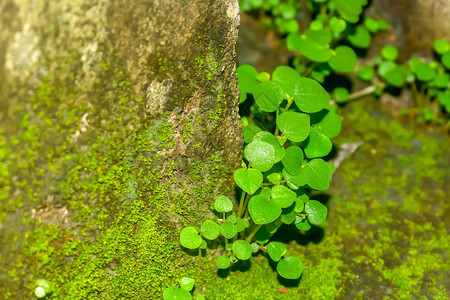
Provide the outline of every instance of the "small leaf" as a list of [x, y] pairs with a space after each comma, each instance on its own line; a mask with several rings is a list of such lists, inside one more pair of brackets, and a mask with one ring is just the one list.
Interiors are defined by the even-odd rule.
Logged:
[[442, 63], [445, 67], [446, 68], [450, 70], [450, 51], [448, 52], [446, 52], [441, 58]]
[[332, 30], [335, 34], [339, 34], [343, 32], [346, 28], [347, 27], [347, 23], [343, 20], [336, 17], [332, 17], [330, 20], [329, 24]]
[[230, 267], [231, 261], [230, 263], [230, 258], [227, 256], [223, 255], [218, 257], [217, 256], [216, 263], [219, 269], [226, 269]]
[[377, 20], [378, 22], [379, 30], [380, 30], [384, 31], [389, 29], [389, 24], [386, 19], [381, 18]]
[[259, 127], [253, 124], [249, 124], [251, 125], [245, 126], [243, 127], [244, 141], [245, 143], [249, 143], [252, 141], [254, 137], [257, 133], [262, 131]]
[[294, 83], [301, 78], [300, 74], [295, 70], [294, 69], [287, 66], [278, 66], [274, 71], [272, 74], [272, 81], [276, 82], [279, 86], [283, 89], [284, 93], [292, 97], [293, 96], [294, 88]]
[[433, 79], [436, 75], [435, 71], [429, 64], [425, 63], [420, 60], [416, 58], [412, 58], [411, 60], [410, 58], [410, 66], [412, 71], [416, 74], [418, 79], [422, 81], [429, 81]]
[[255, 224], [261, 225], [270, 223], [276, 220], [281, 214], [281, 209], [278, 205], [259, 195], [254, 195], [250, 200], [248, 204], [248, 210]]
[[396, 47], [392, 46], [388, 45], [390, 46], [386, 46], [381, 50], [381, 54], [384, 59], [391, 61], [395, 61], [398, 57], [398, 51]]
[[267, 245], [267, 249], [270, 257], [273, 261], [278, 262], [281, 258], [286, 252], [286, 248], [284, 244], [280, 242], [271, 242]]
[[295, 205], [294, 210], [295, 213], [301, 213], [304, 209], [304, 203], [302, 197], [297, 197], [295, 201]]
[[311, 160], [308, 164], [306, 164], [301, 174], [303, 174], [306, 182], [311, 188], [316, 190], [323, 191], [328, 189], [331, 175], [335, 167], [330, 163], [326, 162], [320, 158], [316, 158]]
[[298, 229], [303, 231], [307, 231], [311, 229], [311, 225], [309, 223], [306, 219], [302, 219], [301, 217], [298, 217], [298, 223], [296, 220], [295, 224]]
[[315, 225], [319, 225], [323, 223], [326, 219], [327, 215], [327, 207], [318, 201], [314, 200], [309, 200], [305, 205], [305, 211], [308, 215], [308, 219], [311, 223]]
[[288, 111], [280, 114], [276, 120], [277, 125], [284, 135], [290, 140], [294, 142], [300, 142], [304, 140], [308, 137], [310, 130], [310, 119], [309, 115], [301, 113], [292, 112]]
[[313, 113], [317, 112], [321, 110], [326, 106], [330, 99], [329, 95], [321, 85], [316, 81], [312, 79], [306, 78], [302, 78], [296, 82], [294, 89], [294, 99], [296, 104], [299, 109], [307, 113]]
[[234, 237], [237, 233], [237, 227], [233, 223], [229, 221], [225, 221], [225, 222], [221, 224], [219, 228], [220, 234], [222, 234], [225, 238], [230, 239]]
[[237, 217], [235, 213], [233, 211], [230, 215], [229, 213], [228, 216], [227, 215], [226, 220], [231, 222], [236, 225], [237, 219]]
[[283, 179], [282, 178], [281, 174], [277, 173], [272, 173], [268, 175], [267, 178], [272, 184], [277, 185], [281, 183], [279, 182]]
[[262, 82], [254, 89], [253, 93], [255, 100], [256, 104], [264, 111], [269, 112], [273, 112], [277, 110], [280, 104], [283, 100], [284, 95], [281, 87], [277, 83], [269, 81], [270, 82]]
[[252, 249], [251, 245], [247, 241], [241, 240], [237, 240], [235, 241], [234, 241], [232, 246], [233, 252], [236, 257], [241, 260], [246, 260], [250, 258], [252, 254]]
[[195, 228], [190, 226], [191, 227], [184, 227], [180, 233], [180, 244], [184, 247], [190, 249], [197, 249], [201, 245], [203, 240], [202, 239], [198, 234], [198, 232]]
[[179, 280], [180, 286], [181, 288], [187, 291], [191, 291], [193, 289], [195, 282], [195, 280], [191, 278], [187, 277], [183, 277]]
[[277, 161], [276, 151], [274, 147], [270, 144], [262, 141], [256, 141], [254, 140], [244, 148], [244, 157], [251, 163], [252, 167], [259, 170], [263, 172], [270, 170]]
[[258, 244], [254, 242], [254, 243], [251, 244], [252, 252], [253, 253], [257, 253], [260, 249]]
[[360, 67], [356, 74], [356, 76], [360, 79], [364, 81], [368, 81], [372, 80], [373, 76], [374, 76], [374, 72], [372, 67], [368, 65], [364, 65]]
[[277, 265], [277, 273], [284, 278], [293, 280], [297, 279], [301, 276], [303, 269], [303, 265], [299, 258], [293, 257], [287, 257], [279, 262]]
[[245, 219], [237, 218], [236, 223], [236, 227], [238, 232], [240, 232], [244, 230], [249, 227], [249, 224], [248, 219]]
[[317, 113], [311, 114], [311, 122], [313, 127], [319, 132], [325, 135], [329, 138], [334, 138], [340, 133], [342, 121], [340, 117], [333, 111], [327, 109], [323, 109], [323, 110]]
[[280, 145], [278, 141], [273, 134], [270, 133], [266, 131], [262, 131], [255, 135], [253, 141], [262, 141], [267, 143], [273, 146], [275, 150], [275, 163], [280, 161], [284, 158], [285, 154], [285, 148], [281, 146]]
[[359, 20], [359, 16], [362, 12], [362, 6], [360, 0], [335, 0], [336, 9], [342, 17], [344, 19], [348, 21], [348, 22], [355, 23]]
[[333, 88], [332, 94], [333, 92], [334, 100], [338, 103], [343, 103], [347, 102], [349, 96], [349, 92], [346, 88], [342, 87], [338, 87], [334, 89]]
[[192, 295], [186, 290], [181, 288], [175, 287], [170, 287], [166, 289], [165, 289], [163, 293], [163, 299], [166, 300], [188, 300], [192, 299]]
[[216, 239], [219, 235], [219, 225], [216, 223], [210, 220], [206, 220], [201, 226], [201, 233], [203, 237], [207, 239], [212, 240]]
[[315, 127], [311, 127], [310, 134], [308, 138], [302, 144], [303, 150], [304, 148], [305, 153], [308, 158], [314, 158], [326, 156], [331, 151], [332, 147], [332, 143], [330, 139], [325, 135], [319, 132]]
[[258, 80], [257, 82], [256, 77], [258, 74], [257, 70], [252, 66], [248, 65], [242, 65], [237, 68], [238, 82], [240, 93], [240, 103], [244, 102], [245, 101], [247, 97], [247, 93], [253, 93], [253, 89], [258, 85]]
[[261, 172], [261, 171], [254, 169], [251, 168], [247, 169], [239, 169], [235, 171], [234, 175], [234, 179], [238, 186], [243, 190], [249, 194], [253, 194], [260, 188], [262, 183], [263, 183], [263, 176]]
[[286, 179], [286, 182], [290, 189], [296, 190], [300, 187], [306, 185], [306, 182], [303, 174], [303, 170], [300, 174], [293, 176], [295, 175], [290, 174], [285, 170], [287, 169], [283, 169], [282, 173], [284, 178]]
[[406, 80], [407, 72], [407, 70], [406, 66], [401, 65], [397, 65], [396, 67], [386, 72], [384, 76], [386, 82], [392, 86], [400, 88], [401, 87], [405, 84]]
[[285, 186], [277, 185], [271, 189], [271, 193], [272, 201], [280, 207], [283, 208], [289, 207], [295, 200], [297, 194]]
[[368, 17], [364, 19], [364, 24], [367, 29], [373, 34], [377, 33], [379, 29], [379, 25], [378, 21], [377, 21], [372, 18]]
[[304, 158], [303, 151], [300, 147], [296, 146], [291, 146], [286, 149], [285, 154], [286, 152], [284, 159], [283, 157], [282, 163], [284, 167], [289, 173], [293, 175], [299, 175], [302, 169], [302, 163]]
[[317, 40], [313, 40], [309, 39], [305, 36], [301, 37], [296, 33], [292, 33], [288, 35], [286, 42], [288, 50], [292, 51], [297, 50], [304, 56], [313, 61], [318, 62], [326, 62], [330, 59], [332, 54], [328, 44], [320, 44]]
[[434, 42], [434, 48], [436, 52], [437, 53], [441, 55], [446, 53], [450, 51], [450, 46], [449, 42], [446, 41], [441, 39], [436, 39]]
[[357, 26], [348, 36], [347, 38], [348, 40], [353, 46], [364, 49], [369, 47], [371, 41], [371, 37], [369, 32], [365, 27], [361, 26]]
[[266, 82], [270, 80], [270, 74], [266, 72], [262, 72], [260, 73], [256, 76], [256, 79], [261, 82]]
[[259, 244], [263, 245], [268, 242], [271, 237], [271, 235], [269, 231], [267, 230], [266, 226], [262, 226], [257, 232], [254, 237], [254, 238]]
[[214, 204], [214, 207], [217, 212], [222, 213], [231, 211], [233, 208], [233, 204], [231, 200], [227, 197], [222, 195], [222, 196], [217, 197]]
[[357, 62], [357, 58], [356, 54], [352, 48], [345, 46], [338, 46], [335, 50], [335, 55], [331, 57], [331, 58], [328, 63], [335, 71], [340, 72], [349, 73], [353, 72]]
[[[282, 211], [280, 219], [284, 224], [290, 224], [296, 220], [296, 216], [295, 209], [296, 203], [293, 203], [292, 205], [286, 208], [283, 208]], [[303, 206], [303, 203], [302, 204]]]

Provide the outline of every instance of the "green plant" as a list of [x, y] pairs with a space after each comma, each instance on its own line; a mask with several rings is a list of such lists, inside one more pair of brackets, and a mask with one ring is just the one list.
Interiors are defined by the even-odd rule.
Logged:
[[52, 293], [52, 289], [50, 284], [47, 280], [43, 279], [37, 279], [34, 283], [35, 288], [34, 290], [34, 294], [37, 298], [41, 299], [46, 297]]
[[192, 296], [191, 292], [193, 291], [195, 283], [195, 280], [191, 278], [187, 277], [184, 277], [179, 280], [180, 287], [177, 287], [171, 286], [167, 288], [163, 291], [163, 299], [166, 300], [192, 300], [190, 299], [199, 300], [203, 300], [206, 298], [202, 295], [195, 295], [193, 299]]
[[[226, 195], [215, 198], [214, 207], [217, 216], [212, 220], [206, 220], [200, 227], [190, 226], [183, 229], [180, 234], [180, 242], [183, 247], [190, 249], [206, 249], [207, 241], [217, 240], [225, 253], [217, 258], [217, 266], [221, 269], [226, 269], [241, 260], [248, 260], [253, 254], [263, 251], [273, 261], [278, 263], [277, 268], [279, 275], [287, 279], [298, 279], [301, 275], [303, 267], [302, 262], [296, 257], [286, 257], [286, 247], [281, 243], [270, 239], [282, 224], [294, 224], [300, 231], [308, 231], [312, 225], [320, 225], [326, 220], [327, 208], [321, 202], [309, 199], [309, 190], [325, 191], [328, 187], [334, 166], [320, 158], [325, 156], [331, 151], [332, 145], [330, 138], [334, 137], [340, 132], [341, 120], [329, 104], [330, 96], [316, 80], [303, 78], [292, 68], [280, 65], [271, 75], [265, 72], [258, 73], [252, 66], [245, 65], [238, 68], [238, 77], [241, 94], [241, 102], [247, 101], [256, 103], [249, 115], [243, 118], [245, 147], [243, 167], [234, 171], [234, 180], [242, 191], [238, 208]], [[263, 130], [264, 126], [271, 127], [273, 131]]]

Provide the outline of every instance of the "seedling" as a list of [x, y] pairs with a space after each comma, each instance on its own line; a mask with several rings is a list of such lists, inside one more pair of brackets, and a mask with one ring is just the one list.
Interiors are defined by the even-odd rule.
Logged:
[[[180, 242], [183, 247], [190, 249], [199, 249], [206, 240], [216, 240], [224, 253], [216, 259], [218, 269], [226, 269], [241, 260], [246, 260], [258, 252], [263, 252], [277, 264], [277, 273], [287, 279], [297, 279], [302, 275], [303, 265], [299, 258], [286, 256], [286, 248], [282, 243], [271, 241], [271, 238], [282, 224], [295, 224], [300, 231], [308, 231], [312, 225], [320, 225], [325, 221], [328, 208], [318, 201], [309, 199], [309, 190], [323, 191], [328, 189], [334, 166], [320, 158], [328, 155], [332, 146], [331, 139], [339, 133], [341, 126], [341, 119], [329, 104], [330, 96], [316, 80], [303, 78], [292, 68], [285, 66], [278, 67], [272, 74], [260, 73], [251, 66], [245, 65], [237, 69], [242, 101], [254, 101], [253, 115], [243, 118], [245, 142], [243, 166], [234, 172], [234, 179], [241, 192], [239, 206], [234, 206], [232, 201], [223, 195], [216, 198], [214, 202], [216, 218], [204, 221], [199, 228], [192, 226], [184, 228], [180, 234]], [[265, 119], [272, 118], [274, 130], [270, 132], [263, 129], [265, 124], [258, 123], [256, 115]]]
[[192, 300], [190, 299], [199, 300], [203, 300], [206, 298], [202, 295], [195, 295], [193, 299], [192, 293], [194, 288], [195, 282], [195, 280], [191, 278], [187, 277], [184, 277], [179, 280], [180, 287], [176, 287], [172, 286], [167, 288], [163, 291], [163, 299], [166, 300]]

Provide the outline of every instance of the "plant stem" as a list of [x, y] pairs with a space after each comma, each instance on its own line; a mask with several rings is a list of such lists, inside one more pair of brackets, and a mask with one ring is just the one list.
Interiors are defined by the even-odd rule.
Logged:
[[348, 100], [346, 101], [352, 101], [362, 97], [365, 96], [369, 95], [375, 92], [376, 87], [374, 86], [370, 86], [351, 94], [348, 96]]
[[238, 217], [241, 217], [243, 212], [244, 201], [247, 193], [244, 191], [242, 191], [242, 193], [239, 205], [238, 213]]
[[[274, 136], [277, 137], [277, 136], [279, 132], [279, 128], [277, 124], [276, 127], [276, 128]], [[276, 120], [278, 118], [279, 112], [279, 107], [276, 112]]]
[[263, 225], [257, 225], [253, 230], [249, 236], [248, 236], [246, 240], [249, 242], [251, 242], [252, 239], [257, 232], [262, 226]]

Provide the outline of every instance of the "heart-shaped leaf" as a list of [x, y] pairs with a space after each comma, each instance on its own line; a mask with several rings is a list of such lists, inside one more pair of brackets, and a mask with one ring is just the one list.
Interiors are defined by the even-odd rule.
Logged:
[[201, 245], [203, 240], [202, 239], [198, 234], [198, 232], [195, 228], [190, 226], [191, 227], [186, 227], [181, 230], [180, 235], [180, 244], [184, 247], [190, 249], [197, 249]]
[[206, 220], [201, 226], [201, 233], [203, 237], [207, 239], [212, 240], [216, 239], [219, 235], [219, 226], [217, 223], [210, 220]]
[[285, 151], [285, 156], [282, 161], [282, 163], [284, 167], [290, 174], [294, 175], [298, 175], [301, 171], [302, 170], [301, 166], [304, 158], [303, 151], [300, 147], [296, 146], [289, 146]]
[[225, 221], [225, 222], [221, 224], [219, 228], [220, 234], [222, 234], [225, 238], [230, 239], [234, 237], [237, 233], [237, 229], [236, 225], [229, 221]]
[[299, 278], [301, 276], [303, 269], [303, 265], [299, 258], [293, 257], [287, 257], [279, 262], [277, 265], [277, 271], [282, 278], [290, 279], [294, 280]]
[[271, 183], [276, 185], [280, 183], [282, 179], [282, 175], [278, 173], [272, 173], [268, 175], [267, 178]]
[[245, 219], [237, 218], [236, 223], [237, 231], [240, 232], [244, 230], [249, 227], [249, 223], [248, 219]]
[[340, 72], [349, 73], [353, 72], [357, 62], [357, 58], [356, 54], [353, 49], [347, 46], [338, 46], [335, 50], [334, 54], [331, 58], [328, 63], [335, 71]]
[[266, 131], [262, 131], [258, 133], [254, 137], [253, 141], [260, 141], [265, 142], [273, 146], [275, 150], [275, 163], [280, 161], [284, 158], [285, 154], [285, 148], [281, 146], [280, 145], [278, 141], [273, 134], [270, 133]]
[[323, 109], [327, 104], [330, 100], [331, 97], [329, 95], [321, 85], [316, 81], [312, 79], [308, 78], [301, 78], [300, 80], [296, 81], [294, 89], [294, 99], [296, 104], [298, 108], [304, 112], [309, 113], [314, 113], [319, 111]]
[[343, 18], [348, 21], [352, 23], [356, 23], [358, 21], [359, 17], [359, 16], [362, 12], [362, 5], [360, 0], [335, 0], [334, 2], [337, 10], [342, 17]]
[[170, 287], [166, 289], [165, 289], [163, 293], [163, 300], [191, 300], [192, 298], [192, 294], [191, 296], [190, 292], [184, 289], [176, 287]]
[[283, 100], [284, 95], [281, 87], [277, 83], [270, 81], [266, 82], [263, 82], [257, 85], [254, 89], [253, 93], [255, 100], [256, 104], [264, 111], [269, 112], [273, 112], [277, 110], [280, 104]]
[[311, 188], [316, 190], [323, 191], [328, 189], [331, 175], [334, 169], [334, 165], [323, 160], [318, 158], [312, 160], [306, 165], [301, 174], [303, 174], [304, 178], [306, 182]]
[[255, 224], [261, 225], [270, 223], [274, 221], [279, 217], [281, 213], [281, 209], [278, 205], [262, 196], [258, 195], [254, 195], [250, 200], [248, 204], [248, 210]]
[[246, 260], [250, 258], [252, 254], [252, 249], [251, 245], [247, 241], [241, 240], [237, 240], [233, 242], [232, 249], [234, 254], [238, 259], [242, 260]]
[[[288, 35], [286, 42], [288, 50], [292, 51], [297, 50], [304, 56], [313, 61], [318, 62], [327, 62], [331, 57], [332, 53], [330, 49], [328, 44], [323, 44], [313, 39], [309, 38], [305, 35], [301, 37], [296, 33], [292, 33]], [[294, 92], [295, 94], [295, 87]]]
[[286, 66], [278, 66], [274, 71], [272, 74], [272, 81], [276, 82], [283, 90], [285, 94], [292, 97], [293, 96], [294, 84], [295, 81], [301, 78], [301, 77], [298, 72], [294, 69], [290, 67]]
[[301, 217], [297, 217], [297, 220], [295, 222], [296, 227], [300, 230], [305, 231], [307, 231], [311, 229], [311, 225], [309, 223], [306, 219], [302, 219]]
[[305, 205], [305, 211], [308, 215], [308, 219], [311, 223], [315, 225], [319, 225], [323, 223], [326, 219], [327, 215], [327, 207], [321, 203], [315, 200], [309, 200]]
[[271, 193], [272, 201], [278, 205], [279, 207], [284, 208], [288, 207], [294, 202], [296, 197], [297, 197], [296, 193], [284, 186], [280, 185], [276, 185], [271, 189]]
[[332, 30], [335, 34], [339, 34], [343, 32], [346, 28], [347, 27], [347, 23], [343, 20], [336, 17], [332, 17], [329, 22], [329, 24]]
[[195, 280], [191, 278], [187, 277], [183, 277], [179, 280], [180, 286], [181, 288], [187, 291], [191, 291], [193, 289], [195, 282]]
[[330, 139], [325, 135], [319, 132], [313, 127], [311, 127], [310, 134], [308, 138], [302, 145], [306, 155], [309, 158], [314, 158], [326, 156], [330, 152], [332, 148], [332, 143]]
[[233, 204], [231, 200], [227, 197], [222, 195], [218, 197], [217, 197], [214, 203], [214, 208], [217, 212], [222, 213], [231, 211], [233, 208]]
[[218, 257], [217, 256], [216, 263], [219, 269], [226, 269], [231, 266], [229, 265], [231, 264], [230, 259], [228, 256], [223, 255]]
[[277, 161], [276, 153], [275, 149], [271, 144], [261, 141], [253, 141], [245, 147], [244, 152], [244, 157], [251, 163], [252, 167], [256, 168], [262, 172], [268, 171]]
[[276, 120], [276, 122], [279, 128], [288, 139], [294, 142], [300, 142], [304, 140], [308, 137], [310, 130], [310, 119], [309, 115], [301, 113], [293, 112], [288, 111], [280, 114]]
[[286, 248], [284, 244], [280, 242], [270, 242], [267, 246], [267, 248], [269, 255], [273, 261], [278, 262], [281, 258], [286, 252]]
[[[352, 30], [348, 36], [347, 38], [348, 40], [353, 46], [364, 49], [369, 47], [371, 41], [371, 37], [369, 31], [365, 27], [361, 26], [357, 26], [356, 29]], [[346, 1], [348, 0], [343, 0]]]
[[313, 127], [319, 132], [325, 135], [329, 138], [333, 138], [337, 136], [341, 129], [342, 121], [340, 117], [333, 111], [327, 109], [323, 109], [321, 112], [315, 113], [311, 115], [311, 122]]
[[234, 173], [234, 179], [237, 185], [243, 190], [249, 194], [253, 194], [260, 188], [262, 183], [263, 183], [263, 176], [260, 170], [252, 169], [253, 168], [245, 169], [242, 168], [237, 170]]

